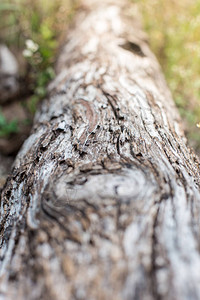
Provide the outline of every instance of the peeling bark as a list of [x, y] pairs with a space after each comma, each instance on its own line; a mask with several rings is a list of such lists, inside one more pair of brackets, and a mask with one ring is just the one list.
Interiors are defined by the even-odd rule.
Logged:
[[68, 40], [60, 55], [57, 65], [58, 75], [49, 88], [49, 97], [42, 105], [36, 116], [32, 133], [23, 146], [16, 159], [12, 173], [2, 191], [0, 224], [1, 236], [0, 287], [0, 299], [126, 299], [157, 300], [161, 299], [182, 300], [200, 299], [200, 227], [199, 160], [186, 145], [186, 141], [180, 125], [180, 119], [155, 57], [148, 48], [145, 36], [136, 23], [132, 24], [128, 16], [128, 12], [121, 1], [93, 1], [77, 15], [74, 27], [68, 35]]

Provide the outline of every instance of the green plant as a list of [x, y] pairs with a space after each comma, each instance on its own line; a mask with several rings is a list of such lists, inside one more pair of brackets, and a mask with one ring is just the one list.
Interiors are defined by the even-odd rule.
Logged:
[[11, 135], [9, 134], [16, 133], [18, 132], [18, 124], [17, 120], [7, 121], [5, 117], [4, 116], [0, 110], [0, 137], [7, 137]]

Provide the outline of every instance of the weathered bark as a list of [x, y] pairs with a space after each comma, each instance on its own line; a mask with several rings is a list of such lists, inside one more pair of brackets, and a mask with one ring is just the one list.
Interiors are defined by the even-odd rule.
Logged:
[[179, 117], [157, 62], [145, 41], [145, 37], [137, 25], [130, 22], [127, 11], [119, 1], [93, 1], [77, 15], [75, 27], [68, 35], [68, 41], [63, 50], [57, 65], [58, 76], [49, 88], [49, 97], [43, 104], [36, 116], [32, 133], [17, 156], [12, 173], [2, 191], [1, 206], [1, 230], [0, 299], [169, 299], [179, 300], [200, 299], [200, 227], [199, 160], [186, 146], [186, 141], [181, 129]]

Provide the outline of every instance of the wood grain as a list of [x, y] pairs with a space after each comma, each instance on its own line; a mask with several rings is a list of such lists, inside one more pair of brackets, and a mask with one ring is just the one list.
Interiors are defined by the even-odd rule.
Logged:
[[195, 300], [200, 299], [200, 227], [199, 160], [186, 145], [186, 140], [181, 128], [180, 119], [156, 59], [149, 49], [144, 35], [136, 22], [131, 23], [129, 16], [129, 8], [121, 1], [94, 1], [85, 1], [84, 7], [77, 16], [57, 63], [57, 76], [49, 87], [49, 97], [43, 103], [36, 115], [32, 133], [23, 146], [16, 159], [12, 173], [2, 191], [1, 202], [0, 299], [80, 299]]

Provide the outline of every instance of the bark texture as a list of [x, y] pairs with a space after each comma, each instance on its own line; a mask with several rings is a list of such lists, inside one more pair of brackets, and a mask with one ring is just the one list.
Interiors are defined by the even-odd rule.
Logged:
[[0, 299], [77, 299], [194, 300], [200, 299], [200, 226], [199, 160], [186, 146], [186, 141], [180, 126], [179, 117], [157, 61], [149, 49], [144, 35], [136, 23], [132, 23], [129, 17], [130, 8], [124, 7], [122, 1], [91, 1], [87, 0], [84, 9], [77, 16], [74, 27], [68, 35], [68, 40], [60, 55], [57, 66], [58, 75], [49, 88], [49, 97], [42, 105], [36, 116], [32, 133], [23, 146], [15, 161], [12, 173], [2, 191], [0, 224], [1, 234], [0, 287]]

